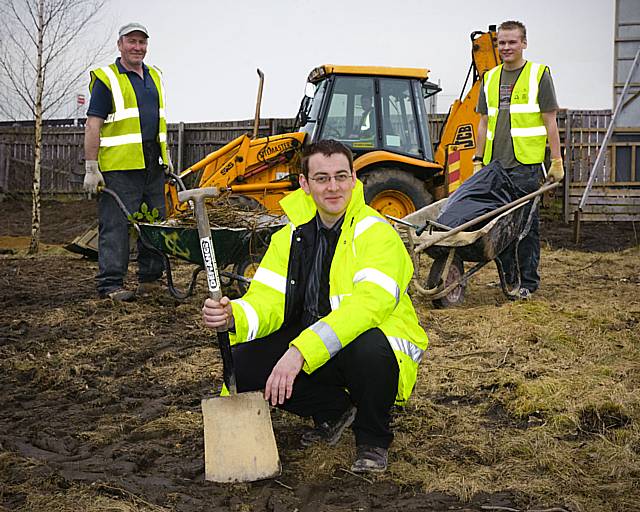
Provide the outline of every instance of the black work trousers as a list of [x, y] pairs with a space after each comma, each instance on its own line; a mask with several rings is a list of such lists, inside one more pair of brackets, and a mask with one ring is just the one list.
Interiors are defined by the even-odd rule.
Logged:
[[[301, 417], [312, 417], [316, 424], [337, 419], [353, 404], [357, 407], [357, 415], [352, 426], [357, 444], [388, 448], [394, 438], [390, 428], [391, 411], [397, 392], [399, 370], [396, 358], [385, 335], [376, 327], [360, 335], [320, 368], [310, 374], [301, 371], [294, 381], [292, 396], [280, 407]], [[290, 343], [304, 328], [297, 324], [279, 330], [266, 337], [233, 346], [232, 351], [236, 374], [238, 391], [254, 391], [263, 389], [274, 366], [286, 351]]]
[[[538, 289], [540, 282], [538, 270], [540, 255], [539, 219], [539, 205], [532, 214], [532, 221], [529, 231], [516, 248], [515, 243], [509, 246], [499, 257], [502, 262], [508, 284], [516, 283], [518, 278], [516, 272], [516, 253], [520, 274], [520, 287], [528, 289], [532, 293]], [[522, 192], [520, 197], [538, 190], [543, 182], [542, 168], [540, 164], [533, 164], [529, 165], [521, 165], [512, 169], [507, 169], [506, 172], [514, 183]]]

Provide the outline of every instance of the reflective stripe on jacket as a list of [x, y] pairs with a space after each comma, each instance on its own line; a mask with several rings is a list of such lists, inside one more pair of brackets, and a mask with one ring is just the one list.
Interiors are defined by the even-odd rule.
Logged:
[[[101, 80], [112, 93], [114, 110], [105, 120], [100, 132], [100, 144], [98, 158], [101, 171], [145, 169], [145, 164], [142, 143], [142, 138], [138, 105], [134, 89], [126, 73], [120, 73], [116, 64], [91, 70], [90, 92], [97, 78]], [[157, 141], [160, 145], [163, 162], [168, 162], [167, 155], [167, 126], [165, 112], [165, 92], [160, 69], [148, 65], [149, 73], [158, 91], [159, 111], [159, 125]]]
[[[532, 164], [541, 163], [544, 159], [547, 137], [546, 131], [538, 102], [539, 84], [547, 66], [527, 61], [515, 83], [511, 94], [510, 109], [510, 118], [511, 134], [515, 156], [518, 161], [524, 164]], [[499, 109], [500, 80], [503, 65], [499, 65], [486, 73], [484, 77], [484, 90], [488, 111], [488, 123], [485, 148], [483, 160], [485, 165], [491, 163], [493, 144]]]
[[[305, 359], [303, 370], [308, 373], [315, 371], [362, 333], [374, 327], [379, 327], [387, 337], [396, 357], [400, 370], [396, 402], [401, 405], [409, 398], [416, 381], [417, 369], [428, 342], [426, 334], [420, 326], [407, 289], [413, 274], [412, 262], [397, 232], [375, 210], [365, 205], [362, 182], [357, 181], [342, 227], [330, 269], [330, 295], [331, 313], [307, 328], [290, 343], [299, 349]], [[311, 197], [300, 189], [280, 201], [291, 222], [275, 234], [246, 295], [232, 302], [236, 333], [230, 337], [233, 344], [264, 337], [298, 318], [292, 318], [294, 308], [300, 306], [296, 288], [297, 277], [301, 270], [296, 255], [301, 244], [300, 227], [312, 220], [316, 213], [316, 207]]]

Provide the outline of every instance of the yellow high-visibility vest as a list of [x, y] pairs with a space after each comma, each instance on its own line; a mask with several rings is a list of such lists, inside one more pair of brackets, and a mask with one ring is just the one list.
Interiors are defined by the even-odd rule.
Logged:
[[[108, 115], [100, 131], [100, 143], [98, 155], [98, 160], [101, 171], [143, 169], [145, 168], [139, 112], [135, 91], [126, 73], [121, 73], [115, 63], [91, 71], [90, 91], [92, 91], [96, 79], [100, 80], [108, 87], [112, 94], [114, 107], [114, 112]], [[165, 114], [165, 92], [160, 69], [148, 65], [149, 73], [158, 91], [159, 109], [159, 126], [157, 140], [160, 146], [163, 163], [168, 163], [167, 152], [167, 126]]]
[[[538, 99], [539, 84], [547, 66], [527, 61], [514, 86], [511, 94], [510, 109], [511, 133], [515, 157], [518, 161], [524, 164], [532, 164], [541, 163], [544, 159], [547, 137], [547, 133], [540, 110]], [[495, 132], [499, 110], [499, 95], [500, 81], [503, 65], [499, 65], [487, 72], [484, 78], [484, 91], [488, 109], [488, 122], [485, 149], [483, 159], [484, 165], [488, 165], [491, 161]]]
[[[330, 269], [329, 284], [331, 313], [305, 329], [290, 343], [299, 349], [305, 360], [303, 370], [309, 374], [318, 369], [363, 332], [376, 327], [385, 334], [394, 353], [400, 370], [396, 403], [400, 405], [405, 403], [414, 388], [419, 363], [427, 347], [427, 335], [420, 325], [407, 290], [413, 274], [413, 264], [397, 232], [380, 214], [365, 204], [362, 182], [357, 181], [342, 226]], [[300, 243], [295, 234], [296, 228], [312, 220], [317, 212], [312, 198], [300, 189], [280, 201], [290, 223], [274, 234], [269, 247], [252, 281], [248, 291], [243, 297], [232, 301], [236, 332], [230, 335], [232, 345], [264, 337], [281, 328], [284, 320], [287, 287], [292, 278], [288, 275], [292, 244]]]

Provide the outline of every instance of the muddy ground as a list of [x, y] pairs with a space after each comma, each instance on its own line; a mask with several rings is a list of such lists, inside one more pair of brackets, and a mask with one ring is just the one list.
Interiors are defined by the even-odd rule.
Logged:
[[[494, 510], [617, 511], [640, 510], [640, 405], [637, 392], [640, 381], [640, 276], [637, 225], [583, 225], [582, 246], [571, 243], [571, 227], [549, 219], [543, 222], [542, 288], [532, 302], [508, 302], [497, 288], [495, 268], [482, 270], [468, 287], [465, 305], [449, 310], [436, 310], [419, 296], [415, 298], [420, 319], [431, 338], [412, 402], [395, 416], [396, 437], [387, 474], [362, 479], [348, 471], [356, 448], [349, 434], [334, 448], [298, 448], [299, 434], [310, 423], [274, 409], [272, 416], [284, 473], [276, 480], [246, 484], [221, 485], [204, 481], [201, 399], [219, 388], [222, 374], [210, 333], [200, 326], [199, 310], [203, 296], [202, 281], [196, 296], [181, 302], [162, 294], [124, 305], [96, 299], [94, 286], [96, 263], [58, 248], [92, 224], [95, 207], [90, 201], [43, 204], [43, 251], [38, 257], [27, 257], [23, 251], [29, 231], [30, 203], [5, 199], [0, 218], [0, 466], [0, 510], [47, 511], [312, 511], [389, 511]], [[184, 283], [191, 269], [185, 264], [177, 266], [177, 277]]]

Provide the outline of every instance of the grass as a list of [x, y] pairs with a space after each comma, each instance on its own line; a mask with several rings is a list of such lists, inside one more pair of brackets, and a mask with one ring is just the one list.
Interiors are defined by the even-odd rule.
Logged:
[[[637, 247], [620, 253], [597, 255], [567, 251], [543, 252], [542, 287], [530, 302], [501, 301], [494, 286], [495, 270], [483, 269], [469, 287], [467, 304], [457, 309], [423, 311], [426, 328], [431, 335], [431, 344], [417, 384], [417, 396], [408, 408], [403, 423], [411, 423], [412, 436], [398, 436], [398, 456], [405, 459], [394, 477], [420, 483], [425, 490], [448, 492], [467, 500], [477, 492], [497, 492], [508, 488], [526, 497], [528, 507], [538, 503], [560, 503], [572, 510], [638, 510], [640, 471], [640, 358], [640, 276], [637, 264], [640, 251]], [[416, 438], [423, 438], [417, 449]]]

